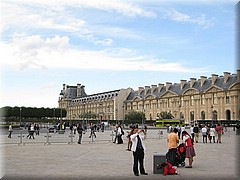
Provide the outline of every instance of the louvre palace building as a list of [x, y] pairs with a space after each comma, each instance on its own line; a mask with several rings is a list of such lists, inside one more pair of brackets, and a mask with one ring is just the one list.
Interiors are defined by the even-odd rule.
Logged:
[[181, 80], [177, 83], [167, 82], [165, 84], [159, 83], [156, 85], [146, 85], [137, 89], [125, 88], [104, 92], [100, 92], [96, 94], [92, 94], [88, 95], [85, 91], [85, 86], [80, 84], [73, 86], [63, 84], [63, 85], [58, 102], [59, 108], [65, 108], [67, 111], [67, 119], [74, 120], [79, 120], [84, 119], [82, 115], [88, 113], [95, 114], [95, 119], [100, 120], [123, 120], [126, 113], [132, 110], [145, 113], [147, 120], [156, 120], [160, 112], [166, 111], [171, 113], [176, 119], [180, 119], [185, 121], [185, 123], [189, 124], [197, 120], [240, 120], [240, 71], [239, 69], [235, 75], [228, 72], [224, 72], [223, 75], [212, 74], [211, 77], [202, 76], [198, 79], [194, 78], [190, 78], [189, 80]]

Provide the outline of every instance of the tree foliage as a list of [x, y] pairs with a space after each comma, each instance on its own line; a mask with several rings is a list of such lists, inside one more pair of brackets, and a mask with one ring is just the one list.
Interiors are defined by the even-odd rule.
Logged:
[[146, 118], [145, 113], [141, 112], [139, 112], [132, 110], [134, 111], [130, 111], [126, 114], [125, 115], [125, 121], [128, 121], [130, 123], [141, 123], [143, 120], [145, 123]]
[[171, 114], [170, 110], [169, 112], [165, 111], [163, 111], [159, 114], [159, 118], [162, 119], [171, 119], [175, 117]]
[[7, 106], [0, 108], [0, 115], [6, 119], [10, 119], [8, 118], [15, 119], [20, 119], [20, 117], [24, 119], [30, 118], [34, 119], [51, 118], [55, 118], [66, 117], [67, 112], [66, 111], [65, 109], [57, 108], [47, 108], [25, 107], [14, 107]]

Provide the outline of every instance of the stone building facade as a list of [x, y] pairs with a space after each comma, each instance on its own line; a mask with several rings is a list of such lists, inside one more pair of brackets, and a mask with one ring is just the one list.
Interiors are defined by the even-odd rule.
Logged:
[[59, 107], [67, 109], [67, 119], [79, 119], [80, 115], [87, 112], [92, 112], [96, 114], [96, 119], [103, 120], [123, 120], [125, 114], [132, 110], [144, 112], [147, 120], [156, 120], [160, 112], [165, 111], [170, 111], [175, 118], [184, 120], [186, 123], [190, 123], [196, 120], [233, 120], [240, 119], [240, 70], [237, 70], [237, 74], [233, 74], [226, 72], [221, 76], [214, 74], [210, 77], [202, 76], [198, 79], [191, 77], [189, 81], [185, 80], [180, 80], [180, 83], [176, 83], [166, 82], [166, 84], [162, 84], [140, 87], [136, 91], [131, 88], [115, 90], [96, 94], [88, 95], [85, 92], [84, 87], [79, 84], [76, 86], [67, 86], [64, 84], [60, 94], [59, 103]]

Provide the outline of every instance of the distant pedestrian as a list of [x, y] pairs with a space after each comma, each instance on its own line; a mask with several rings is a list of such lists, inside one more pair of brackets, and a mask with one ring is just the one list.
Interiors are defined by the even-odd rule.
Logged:
[[189, 166], [186, 166], [186, 168], [192, 168], [193, 158], [195, 156], [196, 156], [195, 150], [192, 142], [191, 136], [185, 131], [182, 132], [183, 137], [184, 147], [186, 148], [186, 152], [185, 157], [189, 159]]
[[79, 135], [78, 144], [81, 144], [82, 135], [84, 131], [83, 126], [82, 128], [82, 124], [79, 123], [77, 129], [77, 131]]
[[196, 123], [193, 129], [195, 142], [198, 143], [199, 135], [199, 128], [197, 124]]
[[218, 136], [217, 143], [222, 143], [222, 139], [221, 139], [223, 127], [219, 122], [216, 128], [216, 131]]
[[215, 131], [215, 126], [214, 125], [210, 128], [209, 133], [209, 140], [211, 144], [211, 141], [212, 139], [215, 144], [215, 135], [216, 129]]
[[12, 124], [10, 124], [9, 127], [9, 133], [8, 138], [12, 138], [11, 137], [13, 131]]
[[237, 123], [236, 127], [237, 131], [236, 129], [236, 135], [240, 135], [240, 124], [238, 123]]
[[202, 133], [202, 137], [203, 143], [207, 143], [207, 137], [208, 133], [207, 135], [207, 129], [205, 125], [204, 125], [202, 129], [201, 128]]
[[125, 150], [131, 151], [131, 149], [132, 143], [131, 138], [130, 138], [133, 133], [133, 128], [134, 128], [131, 124], [130, 129], [130, 131], [129, 131], [127, 136], [128, 140], [127, 149]]
[[191, 138], [192, 136], [192, 140], [194, 143], [194, 133], [193, 128], [194, 130], [194, 126], [193, 124], [190, 128]]
[[96, 139], [96, 134], [95, 133], [96, 129], [95, 125], [91, 123], [90, 126], [90, 130], [91, 130], [89, 138], [93, 137], [93, 135]]
[[177, 126], [178, 134], [178, 138], [181, 139], [181, 126], [179, 125]]
[[117, 139], [117, 135], [118, 125], [116, 125], [114, 131], [114, 139], [113, 143], [116, 143]]
[[119, 125], [117, 131], [117, 144], [123, 144], [123, 141], [122, 137], [124, 134], [124, 132], [121, 126], [122, 125]]

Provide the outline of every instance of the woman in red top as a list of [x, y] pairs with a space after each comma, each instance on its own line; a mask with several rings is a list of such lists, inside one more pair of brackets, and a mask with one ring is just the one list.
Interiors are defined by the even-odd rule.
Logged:
[[189, 166], [186, 166], [186, 168], [192, 168], [193, 157], [196, 156], [195, 149], [194, 149], [192, 140], [189, 134], [185, 131], [182, 132], [184, 145], [186, 149], [186, 153], [185, 157], [188, 158], [189, 158]]
[[173, 165], [168, 162], [165, 162], [161, 164], [161, 168], [162, 167], [164, 172], [163, 175], [166, 176], [168, 174], [173, 175], [177, 174], [175, 175], [179, 174], [176, 169], [171, 166]]

